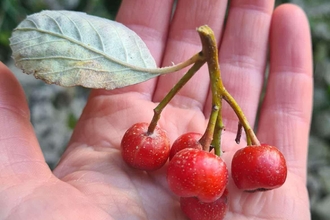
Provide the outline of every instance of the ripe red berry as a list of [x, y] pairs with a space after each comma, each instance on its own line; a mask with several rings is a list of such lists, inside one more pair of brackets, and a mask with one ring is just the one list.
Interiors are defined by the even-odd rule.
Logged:
[[225, 162], [219, 157], [212, 153], [196, 149], [188, 148], [180, 151], [175, 155], [169, 163], [167, 171], [167, 179], [170, 189], [177, 195], [181, 197], [191, 197], [195, 196], [204, 202], [213, 202], [219, 198], [223, 193], [228, 182], [228, 171]]
[[202, 134], [194, 132], [191, 132], [184, 134], [177, 138], [172, 145], [170, 152], [169, 160], [171, 160], [176, 153], [186, 148], [193, 148], [202, 150], [203, 147], [202, 146], [199, 142], [199, 140], [202, 136]]
[[237, 151], [233, 157], [232, 162], [231, 170], [233, 179], [235, 183], [238, 188], [247, 191], [261, 191], [268, 190], [276, 188], [280, 186], [285, 182], [287, 175], [287, 168], [285, 159], [282, 153], [275, 147], [268, 145], [264, 144], [260, 146], [248, 146]]
[[157, 126], [152, 134], [148, 134], [148, 123], [139, 123], [135, 124], [127, 130], [122, 139], [121, 144], [122, 151], [121, 151], [124, 161], [129, 165], [134, 168], [143, 170], [150, 171], [156, 170], [162, 167], [166, 162], [169, 156], [170, 148], [170, 142], [166, 134], [166, 132], [158, 127]]
[[227, 211], [228, 205], [228, 190], [226, 189], [221, 197], [215, 201], [210, 203], [205, 203], [199, 200], [198, 198], [194, 197], [181, 197], [180, 200], [180, 205], [181, 209], [186, 215], [190, 220], [222, 220], [225, 216]]

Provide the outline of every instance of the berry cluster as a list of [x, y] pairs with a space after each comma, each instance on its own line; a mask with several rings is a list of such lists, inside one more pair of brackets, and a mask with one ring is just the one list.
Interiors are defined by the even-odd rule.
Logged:
[[[121, 142], [122, 156], [125, 162], [131, 167], [142, 170], [151, 171], [161, 168], [169, 160], [167, 168], [167, 182], [171, 191], [179, 197], [182, 211], [191, 219], [206, 220], [223, 219], [228, 209], [228, 192], [227, 188], [229, 176], [229, 172], [226, 164], [222, 158], [221, 145], [221, 134], [224, 127], [221, 114], [222, 100], [227, 101], [238, 117], [239, 125], [236, 140], [239, 143], [242, 127], [246, 135], [247, 146], [237, 151], [232, 158], [231, 167], [231, 175], [237, 188], [249, 192], [261, 191], [274, 189], [284, 184], [287, 174], [286, 162], [284, 156], [276, 147], [260, 143], [240, 108], [234, 99], [223, 86], [221, 78], [217, 55], [218, 53], [213, 33], [207, 26], [203, 26], [198, 29], [204, 49], [198, 54], [199, 58], [192, 67], [164, 98], [154, 110], [154, 116], [150, 123], [138, 123], [129, 128], [124, 135]], [[191, 132], [182, 135], [175, 140], [171, 146], [165, 131], [157, 125], [161, 112], [179, 90], [204, 63], [208, 63], [212, 93], [212, 106], [210, 118], [204, 134]]]

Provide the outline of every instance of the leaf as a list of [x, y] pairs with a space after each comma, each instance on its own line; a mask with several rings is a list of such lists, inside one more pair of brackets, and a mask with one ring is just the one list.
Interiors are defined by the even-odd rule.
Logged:
[[147, 47], [137, 34], [122, 24], [117, 22], [79, 12], [67, 11], [42, 11], [42, 12], [31, 15], [21, 22], [13, 32], [10, 40], [14, 58], [16, 65], [28, 74], [32, 74], [37, 78], [41, 79], [48, 83], [52, 83], [64, 86], [72, 86], [79, 85], [90, 88], [96, 88], [113, 89], [142, 82], [157, 76], [160, 73], [150, 73], [146, 70], [156, 68], [156, 64]]

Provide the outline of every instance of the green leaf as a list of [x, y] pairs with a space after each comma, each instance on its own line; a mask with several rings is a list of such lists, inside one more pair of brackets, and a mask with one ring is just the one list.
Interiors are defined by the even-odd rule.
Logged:
[[79, 12], [67, 11], [42, 11], [42, 12], [31, 15], [21, 22], [13, 32], [9, 42], [13, 52], [13, 57], [18, 67], [28, 74], [32, 74], [37, 78], [41, 79], [48, 83], [52, 83], [64, 86], [72, 86], [79, 85], [90, 88], [96, 88], [113, 89], [142, 82], [159, 75], [159, 73], [150, 73], [146, 70], [156, 68], [156, 64], [147, 47], [137, 34], [120, 23]]

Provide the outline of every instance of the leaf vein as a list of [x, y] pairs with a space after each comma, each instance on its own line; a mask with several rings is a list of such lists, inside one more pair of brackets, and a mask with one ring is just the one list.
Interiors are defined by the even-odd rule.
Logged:
[[42, 74], [52, 74], [61, 73], [73, 70], [90, 70], [96, 72], [103, 72], [107, 73], [110, 71], [96, 68], [84, 67], [79, 66], [81, 67], [72, 67], [64, 69], [57, 71], [45, 72]]
[[[110, 71], [108, 70], [101, 69], [95, 68], [85, 67], [79, 66], [81, 67], [72, 67], [64, 69], [57, 71], [45, 72], [42, 74], [54, 74], [61, 73], [73, 70], [88, 70], [97, 72], [112, 73], [116, 73], [125, 72], [130, 70], [132, 69], [127, 68], [119, 69]], [[139, 74], [136, 74], [136, 77], [139, 77]]]
[[83, 41], [83, 37], [81, 33], [79, 28], [78, 27], [78, 26], [74, 20], [69, 16], [61, 12], [59, 12], [60, 14], [66, 17], [72, 22], [76, 29], [78, 33], [79, 39], [82, 43]]
[[34, 24], [36, 28], [40, 28], [39, 27], [35, 22], [34, 20], [28, 17], [26, 20], [29, 21]]
[[148, 68], [137, 66], [130, 65], [129, 63], [121, 61], [121, 60], [113, 58], [99, 50], [93, 48], [88, 46], [81, 42], [77, 40], [76, 39], [61, 35], [57, 33], [51, 32], [47, 30], [34, 28], [22, 27], [17, 29], [17, 30], [28, 31], [39, 31], [39, 32], [48, 34], [61, 38], [65, 39], [83, 47], [91, 51], [101, 55], [105, 57], [107, 59], [118, 64], [129, 68], [138, 71], [143, 71], [151, 73], [153, 73], [153, 71], [157, 71], [157, 68]]
[[98, 37], [100, 41], [103, 53], [104, 51], [105, 53], [105, 48], [104, 43], [102, 37], [98, 31], [94, 26], [89, 20], [85, 19], [85, 21], [89, 22], [88, 23], [93, 29], [96, 33], [96, 34]]
[[120, 35], [116, 28], [112, 28], [112, 30], [114, 30], [116, 34], [118, 39], [119, 39], [119, 43], [120, 42], [122, 47], [124, 50], [124, 55], [126, 59], [127, 62], [128, 60], [128, 53], [127, 49], [124, 44], [122, 37], [120, 37]]
[[62, 40], [51, 40], [53, 41], [48, 41], [42, 42], [35, 44], [27, 46], [21, 48], [16, 50], [16, 52], [18, 52], [22, 50], [24, 50], [28, 48], [31, 48], [42, 45], [43, 44], [45, 44], [57, 42], [62, 42], [66, 43], [66, 41]]
[[50, 18], [52, 21], [53, 19], [53, 21], [56, 25], [58, 28], [60, 32], [60, 33], [64, 35], [64, 33], [60, 25], [55, 18], [54, 18], [48, 14], [45, 15]]
[[145, 59], [144, 60], [141, 52], [141, 48], [142, 49], [139, 44], [136, 40], [135, 38], [134, 40], [139, 49], [138, 51], [140, 55], [140, 57], [141, 57], [145, 67], [146, 66], [147, 66]]
[[96, 60], [100, 58], [104, 58], [101, 56], [97, 56], [83, 59], [81, 58], [70, 57], [64, 56], [47, 56], [45, 57], [33, 57], [25, 58], [21, 58], [17, 60], [18, 62], [23, 61], [28, 61], [39, 60], [56, 59], [75, 60], [73, 61], [83, 61]]
[[14, 43], [10, 43], [10, 46], [13, 46], [18, 44], [27, 42], [33, 40], [35, 40], [42, 37], [43, 36], [36, 36], [38, 37], [28, 38], [24, 40], [18, 41]]

